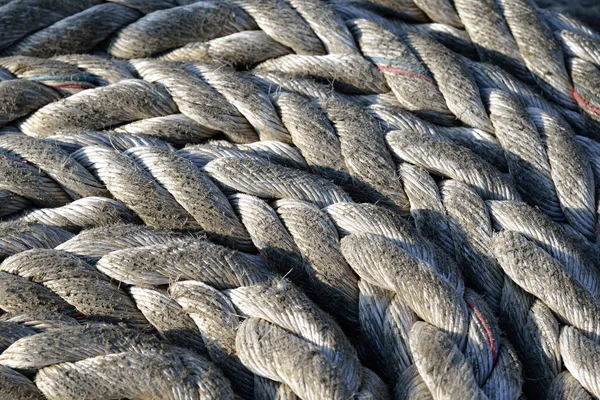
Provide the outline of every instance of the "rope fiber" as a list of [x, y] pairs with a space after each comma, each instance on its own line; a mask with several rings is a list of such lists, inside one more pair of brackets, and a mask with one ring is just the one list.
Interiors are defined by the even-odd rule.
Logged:
[[163, 400], [321, 400], [600, 399], [600, 33], [595, 31], [600, 11], [593, 3], [533, 0], [0, 0], [0, 399], [29, 400]]

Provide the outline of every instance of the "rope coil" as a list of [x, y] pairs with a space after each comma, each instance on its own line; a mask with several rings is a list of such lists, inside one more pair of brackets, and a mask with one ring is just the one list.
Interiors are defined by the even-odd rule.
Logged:
[[20, 399], [351, 399], [492, 399], [600, 397], [600, 314], [597, 235], [599, 165], [600, 35], [574, 19], [523, 0], [480, 1], [214, 0], [129, 0], [66, 2], [56, 5], [44, 0], [0, 0], [0, 169], [0, 397]]

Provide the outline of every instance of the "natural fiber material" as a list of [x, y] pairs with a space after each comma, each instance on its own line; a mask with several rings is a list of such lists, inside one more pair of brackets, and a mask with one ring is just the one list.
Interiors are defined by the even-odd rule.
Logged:
[[600, 161], [600, 35], [569, 16], [541, 9], [528, 0], [369, 0], [232, 0], [126, 0], [94, 1], [0, 0], [0, 331], [0, 398], [29, 399], [447, 399], [600, 398], [600, 283], [598, 239]]

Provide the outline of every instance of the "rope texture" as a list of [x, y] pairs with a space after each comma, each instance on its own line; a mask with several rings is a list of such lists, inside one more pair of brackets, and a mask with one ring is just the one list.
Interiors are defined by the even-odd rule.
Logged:
[[600, 35], [574, 18], [538, 7], [528, 0], [366, 0], [212, 0], [90, 1], [0, 0], [0, 310], [0, 397], [19, 399], [447, 399], [600, 398], [600, 257], [597, 244], [600, 203]]

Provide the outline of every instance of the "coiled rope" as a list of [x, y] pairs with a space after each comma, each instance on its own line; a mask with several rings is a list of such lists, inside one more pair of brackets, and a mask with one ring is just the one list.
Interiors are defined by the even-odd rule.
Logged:
[[13, 0], [0, 2], [0, 254], [0, 397], [19, 399], [445, 399], [600, 398], [600, 274], [597, 248], [600, 166], [600, 35], [571, 17], [538, 8], [528, 0], [385, 1], [309, 0], [150, 0], [79, 1]]

